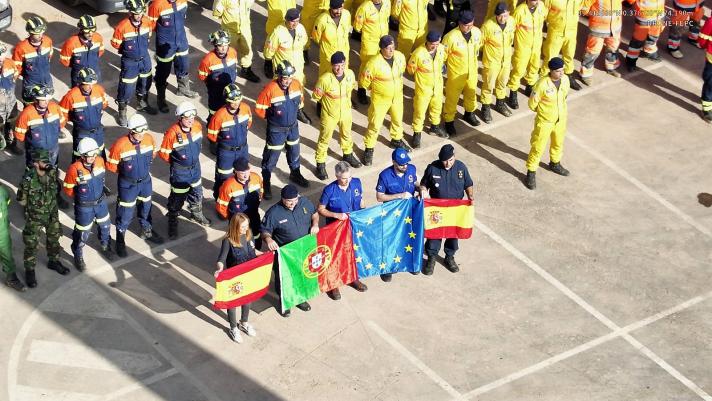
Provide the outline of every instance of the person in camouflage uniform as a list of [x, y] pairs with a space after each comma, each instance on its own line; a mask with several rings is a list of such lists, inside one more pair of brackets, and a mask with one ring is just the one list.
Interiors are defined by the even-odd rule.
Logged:
[[3, 271], [6, 275], [5, 284], [18, 291], [25, 291], [26, 287], [18, 278], [15, 272], [16, 267], [12, 253], [12, 246], [10, 234], [10, 230], [8, 208], [10, 201], [9, 191], [4, 186], [0, 185], [0, 261]]
[[60, 249], [59, 239], [61, 235], [61, 227], [59, 222], [57, 198], [58, 174], [56, 169], [50, 162], [50, 156], [48, 151], [44, 149], [32, 149], [33, 168], [27, 170], [18, 191], [17, 200], [25, 209], [25, 226], [23, 230], [25, 276], [27, 285], [31, 288], [37, 287], [37, 283], [34, 269], [36, 264], [38, 243], [38, 238], [42, 229], [46, 230], [46, 246], [48, 258], [47, 267], [63, 275], [69, 274], [69, 269], [59, 261]]

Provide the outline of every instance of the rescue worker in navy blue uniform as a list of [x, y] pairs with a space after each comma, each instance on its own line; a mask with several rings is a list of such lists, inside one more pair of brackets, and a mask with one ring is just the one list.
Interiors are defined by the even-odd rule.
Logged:
[[195, 98], [198, 94], [190, 89], [188, 49], [189, 48], [185, 30], [185, 25], [188, 6], [187, 0], [152, 0], [148, 10], [148, 16], [154, 25], [156, 36], [156, 71], [155, 80], [157, 92], [157, 106], [160, 112], [167, 113], [169, 109], [165, 101], [167, 81], [173, 67], [177, 80], [177, 94], [190, 98]]
[[148, 130], [148, 124], [145, 118], [139, 114], [135, 114], [129, 119], [128, 124], [129, 133], [117, 139], [110, 149], [106, 167], [110, 171], [118, 174], [118, 194], [115, 220], [116, 230], [116, 254], [120, 257], [125, 257], [127, 254], [125, 246], [125, 233], [133, 219], [134, 209], [137, 209], [139, 222], [141, 227], [140, 238], [144, 239], [155, 244], [160, 244], [164, 241], [152, 228], [151, 208], [152, 208], [151, 196], [153, 192], [150, 169], [158, 148]]
[[98, 82], [101, 78], [101, 73], [99, 61], [105, 51], [102, 35], [96, 32], [97, 28], [95, 19], [89, 15], [82, 15], [79, 19], [77, 26], [80, 31], [66, 40], [63, 45], [60, 54], [60, 62], [65, 66], [71, 68], [71, 87], [77, 86], [80, 82], [78, 73], [84, 68], [90, 68], [96, 72]]
[[86, 67], [81, 69], [77, 75], [78, 85], [69, 90], [59, 103], [66, 120], [72, 123], [73, 148], [74, 152], [72, 162], [76, 161], [80, 156], [77, 150], [79, 142], [84, 138], [89, 137], [96, 141], [99, 147], [102, 157], [105, 149], [104, 138], [104, 128], [101, 120], [103, 111], [109, 104], [103, 88], [97, 84], [98, 76], [92, 68]]
[[33, 16], [27, 20], [25, 28], [29, 35], [27, 38], [19, 42], [15, 47], [13, 51], [13, 59], [22, 79], [22, 92], [23, 102], [26, 106], [34, 101], [30, 93], [31, 88], [37, 85], [53, 88], [53, 83], [50, 69], [51, 59], [54, 51], [52, 38], [45, 34], [47, 27], [45, 20], [37, 16]]
[[96, 223], [102, 253], [108, 261], [113, 259], [113, 254], [110, 247], [110, 219], [108, 207], [103, 190], [105, 178], [105, 167], [103, 158], [99, 156], [100, 150], [98, 144], [91, 138], [85, 138], [80, 141], [77, 149], [80, 154], [80, 158], [69, 166], [64, 182], [64, 191], [69, 197], [74, 199], [74, 208], [75, 226], [73, 231], [71, 248], [74, 256], [74, 266], [79, 271], [85, 271], [86, 265], [83, 256], [83, 249], [90, 236], [92, 225]]
[[[293, 184], [288, 184], [281, 191], [281, 201], [270, 207], [262, 220], [261, 229], [261, 236], [263, 241], [271, 251], [275, 251], [280, 247], [309, 234], [317, 234], [319, 230], [319, 216], [313, 204], [308, 198], [300, 196], [297, 188]], [[278, 298], [281, 297], [281, 289], [277, 259], [276, 259], [272, 269], [275, 274], [274, 287]], [[308, 312], [311, 308], [308, 302], [304, 302], [296, 306], [302, 310]], [[281, 314], [286, 317], [291, 315], [291, 310], [284, 310]]]
[[208, 95], [208, 104], [209, 114], [206, 122], [209, 124], [215, 112], [225, 104], [224, 94], [224, 90], [226, 86], [234, 82], [237, 76], [238, 55], [235, 49], [230, 47], [230, 38], [227, 32], [223, 31], [217, 31], [210, 34], [209, 39], [211, 43], [214, 47], [213, 51], [207, 53], [202, 59], [198, 69], [198, 78], [205, 83]]
[[159, 154], [162, 159], [170, 163], [170, 178], [171, 190], [168, 200], [168, 234], [170, 239], [177, 238], [178, 215], [187, 199], [190, 216], [190, 220], [207, 227], [212, 223], [203, 215], [202, 207], [203, 193], [200, 160], [202, 137], [202, 128], [199, 122], [195, 121], [198, 109], [190, 102], [186, 101], [177, 106], [176, 115], [179, 119], [177, 123], [168, 128], [164, 135]]
[[[428, 165], [420, 182], [420, 188], [421, 194], [428, 193], [431, 198], [438, 199], [462, 199], [464, 194], [469, 200], [473, 201], [473, 181], [465, 164], [454, 157], [454, 147], [450, 144], [445, 144], [439, 152], [438, 159]], [[428, 275], [433, 273], [436, 257], [439, 252], [442, 243], [442, 239], [427, 239], [425, 243], [425, 252], [428, 260], [422, 269], [423, 274]], [[458, 238], [447, 238], [444, 245], [445, 258], [444, 262], [445, 268], [454, 273], [460, 270], [453, 257], [458, 249]]]
[[[335, 172], [336, 180], [324, 187], [320, 199], [317, 211], [320, 215], [325, 217], [327, 225], [335, 221], [348, 219], [348, 213], [362, 209], [366, 206], [363, 197], [363, 187], [359, 178], [352, 177], [351, 166], [347, 161], [340, 161], [335, 166]], [[367, 291], [367, 286], [357, 279], [353, 283], [348, 284], [360, 292]], [[342, 297], [338, 288], [327, 292], [328, 296], [334, 300], [338, 300]]]
[[[225, 105], [216, 111], [208, 125], [207, 139], [217, 147], [217, 158], [215, 168], [215, 177], [213, 189], [213, 196], [217, 201], [221, 185], [232, 175], [237, 160], [249, 157], [247, 135], [252, 123], [252, 117], [251, 110], [248, 104], [242, 101], [242, 92], [236, 84], [230, 84], [224, 89]], [[252, 216], [248, 216], [252, 221]]]
[[256, 104], [255, 113], [260, 117], [267, 120], [267, 128], [266, 141], [262, 159], [262, 173], [264, 188], [264, 199], [271, 199], [271, 173], [277, 164], [279, 156], [285, 146], [287, 160], [290, 170], [289, 179], [298, 185], [306, 188], [310, 184], [302, 175], [300, 171], [300, 153], [298, 120], [304, 122], [302, 86], [300, 82], [294, 78], [296, 71], [289, 61], [284, 60], [278, 65], [276, 71], [277, 78], [267, 84], [258, 97]]
[[121, 55], [121, 61], [120, 78], [116, 100], [118, 105], [118, 116], [117, 123], [124, 128], [127, 124], [127, 105], [135, 92], [138, 102], [136, 110], [145, 112], [152, 115], [158, 114], [156, 110], [148, 104], [148, 97], [152, 82], [152, 65], [148, 51], [149, 45], [149, 40], [153, 26], [150, 19], [144, 15], [145, 5], [142, 0], [125, 0], [125, 8], [129, 11], [129, 16], [118, 23], [115, 29], [111, 42], [112, 46], [118, 50]]
[[[397, 199], [407, 199], [418, 195], [416, 168], [413, 164], [409, 164], [411, 160], [406, 149], [402, 148], [396, 148], [392, 153], [392, 166], [385, 169], [379, 174], [376, 189], [376, 198], [378, 202], [386, 202]], [[390, 282], [392, 279], [392, 274], [383, 274], [379, 276], [385, 282]]]

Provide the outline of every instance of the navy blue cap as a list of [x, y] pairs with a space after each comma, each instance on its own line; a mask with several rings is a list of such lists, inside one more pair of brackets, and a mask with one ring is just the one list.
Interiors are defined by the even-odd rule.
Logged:
[[548, 61], [548, 68], [551, 70], [556, 70], [564, 67], [564, 62], [562, 58], [558, 57], [554, 57]]
[[474, 22], [474, 16], [472, 12], [468, 10], [465, 10], [460, 13], [458, 21], [461, 24], [466, 24]]
[[499, 2], [496, 6], [494, 12], [495, 15], [497, 16], [502, 14], [506, 12], [507, 10], [507, 6], [505, 2]]
[[340, 51], [336, 51], [336, 52], [332, 54], [330, 61], [331, 61], [331, 64], [335, 64], [344, 63], [346, 60], [344, 53]]
[[284, 199], [294, 199], [298, 197], [299, 193], [297, 187], [292, 184], [287, 184], [281, 191], [281, 198]]
[[235, 171], [241, 172], [242, 171], [246, 171], [250, 170], [249, 163], [248, 159], [243, 157], [242, 157], [238, 159], [237, 160], [235, 164]]
[[332, 9], [337, 9], [343, 7], [344, 1], [345, 0], [330, 0], [329, 4], [329, 8]]
[[384, 35], [386, 36], [381, 37], [379, 41], [379, 48], [383, 49], [390, 45], [392, 45], [395, 43], [393, 37], [389, 35]]
[[439, 41], [441, 40], [441, 36], [439, 32], [434, 30], [430, 30], [427, 34], [426, 39], [427, 42], [434, 42]]
[[454, 155], [454, 149], [453, 145], [449, 144], [445, 144], [447, 145], [442, 146], [440, 150], [438, 155], [438, 159], [441, 161], [446, 161], [453, 157]]
[[291, 8], [286, 11], [285, 16], [285, 20], [288, 21], [293, 21], [300, 18], [300, 13], [298, 9], [296, 8]]

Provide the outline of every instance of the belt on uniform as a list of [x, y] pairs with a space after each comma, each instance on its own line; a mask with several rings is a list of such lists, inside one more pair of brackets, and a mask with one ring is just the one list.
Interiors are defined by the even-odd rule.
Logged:
[[237, 151], [242, 149], [244, 147], [240, 146], [231, 146], [220, 143], [219, 142], [218, 147], [221, 149], [231, 151]]
[[76, 205], [83, 207], [92, 207], [97, 205], [104, 200], [105, 196], [102, 194], [97, 200], [91, 201], [76, 201]]
[[194, 168], [198, 165], [196, 164], [189, 166], [184, 166], [179, 164], [173, 163], [171, 165], [172, 169], [173, 168], [181, 170], [189, 170]]
[[150, 179], [150, 175], [148, 175], [139, 179], [134, 179], [123, 176], [120, 176], [121, 179], [128, 181], [134, 184], [137, 184], [147, 180]]
[[297, 125], [296, 121], [295, 123], [290, 126], [280, 126], [269, 124], [268, 125], [267, 129], [268, 131], [285, 132], [289, 131]]

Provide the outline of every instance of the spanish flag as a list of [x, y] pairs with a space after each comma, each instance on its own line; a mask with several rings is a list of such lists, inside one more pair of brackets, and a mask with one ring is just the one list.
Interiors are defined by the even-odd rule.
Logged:
[[249, 303], [259, 299], [267, 293], [270, 280], [272, 267], [274, 260], [274, 252], [267, 252], [249, 261], [224, 270], [216, 277], [216, 291], [214, 299], [214, 308], [219, 309], [229, 309]]
[[425, 236], [428, 239], [434, 239], [451, 238], [466, 239], [471, 237], [474, 221], [474, 207], [472, 201], [468, 200], [454, 199], [434, 199], [430, 198], [424, 200], [424, 214]]

